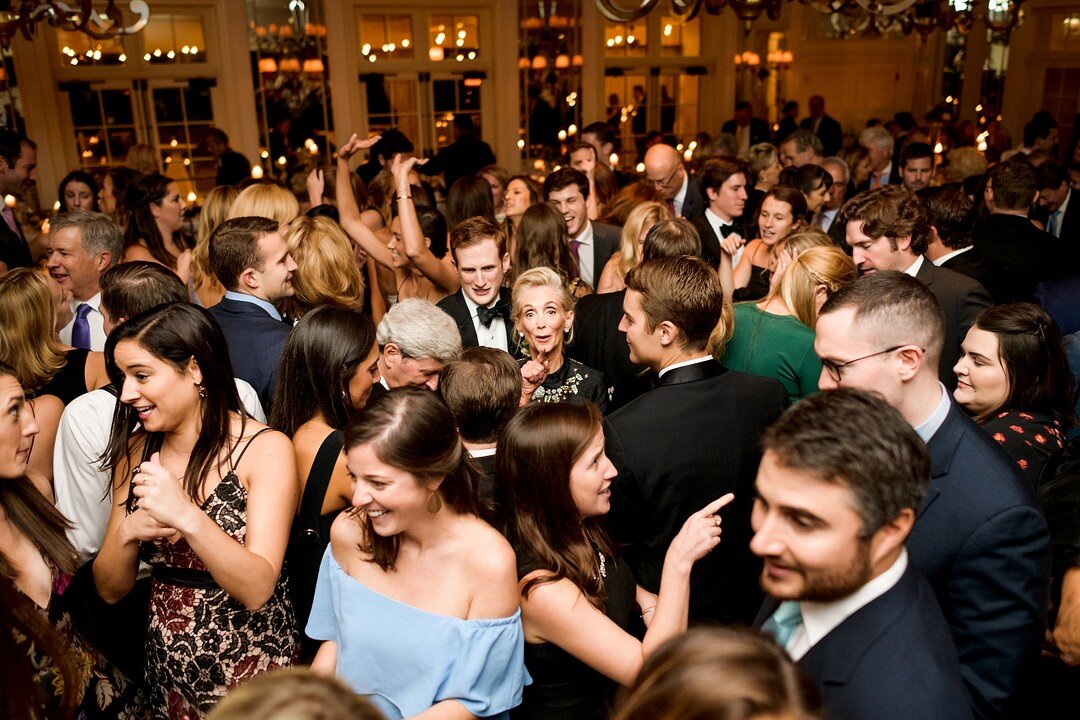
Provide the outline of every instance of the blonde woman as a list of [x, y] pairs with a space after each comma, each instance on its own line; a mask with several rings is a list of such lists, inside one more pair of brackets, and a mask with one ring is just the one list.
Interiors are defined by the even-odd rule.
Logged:
[[196, 245], [192, 252], [191, 274], [192, 278], [192, 297], [201, 307], [211, 307], [219, 302], [224, 295], [225, 289], [210, 270], [208, 257], [209, 239], [215, 228], [228, 218], [230, 210], [239, 193], [233, 186], [220, 186], [213, 189], [206, 197], [200, 213]]
[[602, 373], [564, 355], [564, 345], [572, 338], [573, 308], [574, 301], [562, 279], [555, 271], [547, 267], [536, 267], [522, 273], [515, 281], [512, 298], [512, 319], [529, 357], [522, 365], [523, 384], [521, 406], [531, 402], [568, 402], [578, 404], [592, 401], [602, 413], [606, 408], [609, 398], [609, 390]]
[[739, 303], [734, 308], [735, 328], [721, 362], [728, 368], [777, 379], [785, 386], [793, 402], [817, 391], [822, 365], [814, 351], [814, 327], [820, 307], [832, 294], [855, 280], [857, 273], [853, 260], [834, 245], [812, 247], [800, 253], [784, 268], [783, 263], [778, 271], [783, 275], [767, 296], [758, 303]]
[[327, 304], [341, 305], [357, 311], [363, 308], [364, 282], [355, 260], [351, 243], [337, 223], [327, 217], [302, 217], [293, 222], [285, 239], [290, 254], [298, 266], [291, 279], [295, 294], [284, 301], [287, 314], [297, 320], [315, 307]]
[[248, 187], [239, 193], [232, 205], [226, 219], [255, 216], [268, 218], [278, 222], [280, 231], [283, 236], [287, 235], [290, 225], [300, 213], [299, 203], [295, 195], [285, 188], [269, 183], [260, 183]]
[[671, 218], [672, 214], [664, 204], [657, 202], [644, 202], [637, 205], [630, 213], [622, 229], [619, 250], [605, 265], [599, 279], [596, 293], [617, 292], [626, 288], [624, 279], [627, 272], [641, 262], [642, 250], [646, 234], [658, 222]]

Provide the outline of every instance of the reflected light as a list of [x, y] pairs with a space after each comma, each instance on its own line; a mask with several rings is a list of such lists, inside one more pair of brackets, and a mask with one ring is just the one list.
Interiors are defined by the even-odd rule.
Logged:
[[251, 177], [254, 179], [262, 179], [263, 175], [263, 168], [259, 165], [254, 165], [251, 170]]

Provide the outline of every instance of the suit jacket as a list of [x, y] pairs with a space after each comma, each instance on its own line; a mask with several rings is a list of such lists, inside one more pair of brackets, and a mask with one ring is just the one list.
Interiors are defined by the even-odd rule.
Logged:
[[[717, 235], [707, 217], [702, 213], [691, 222], [698, 232], [702, 247], [702, 258], [714, 269], [718, 267], [722, 251], [720, 245], [721, 238]], [[752, 239], [750, 232], [744, 220], [745, 216], [733, 220], [733, 232], [740, 234], [748, 242]]]
[[[848, 617], [809, 649], [797, 663], [821, 691], [824, 716], [830, 720], [906, 720], [917, 718], [941, 720], [963, 720], [972, 718], [954, 645], [932, 589], [910, 563], [896, 585]], [[778, 601], [771, 599], [764, 605], [755, 625], [759, 627], [777, 609]]]
[[8, 270], [14, 269], [18, 267], [28, 267], [34, 264], [27, 242], [21, 232], [13, 232], [5, 221], [0, 217], [0, 261], [6, 265]]
[[[472, 315], [466, 302], [463, 288], [440, 300], [437, 306], [452, 317], [457, 324], [461, 336], [462, 348], [477, 347], [479, 343]], [[506, 329], [507, 343], [510, 354], [516, 358], [521, 357], [521, 352], [514, 342], [513, 324], [509, 317], [509, 309], [511, 302], [511, 289], [502, 286], [499, 291], [499, 302], [507, 305], [507, 318], [504, 323]]]
[[724, 543], [696, 564], [691, 577], [690, 619], [695, 622], [750, 623], [763, 599], [757, 581], [762, 563], [749, 551], [753, 487], [760, 458], [759, 436], [788, 406], [788, 395], [779, 381], [728, 370], [711, 360], [671, 370], [658, 379], [656, 388], [608, 416], [605, 422], [606, 452], [619, 472], [612, 485], [610, 524], [615, 540], [627, 546], [626, 556], [639, 584], [652, 592], [658, 591], [664, 557], [669, 545], [689, 515], [727, 492], [735, 492], [735, 500], [724, 512]]
[[567, 355], [586, 366], [600, 371], [613, 388], [613, 394], [607, 408], [609, 413], [621, 407], [650, 389], [650, 381], [643, 376], [648, 370], [631, 362], [625, 333], [618, 329], [623, 312], [622, 308], [625, 290], [618, 292], [588, 295], [580, 299], [575, 306], [574, 339], [566, 348]]
[[276, 320], [263, 309], [252, 303], [223, 298], [219, 303], [209, 309], [225, 335], [235, 376], [251, 384], [258, 394], [266, 413], [270, 414], [277, 378], [277, 372], [284, 345], [292, 329], [286, 322]]
[[[749, 143], [751, 146], [759, 143], [771, 142], [771, 134], [769, 126], [767, 122], [760, 118], [751, 118], [749, 126], [750, 128], [750, 136]], [[737, 125], [735, 119], [730, 119], [722, 125], [721, 132], [737, 135]]]
[[[823, 114], [818, 125], [816, 136], [821, 140], [825, 157], [836, 155], [843, 143], [843, 131], [839, 122], [827, 114]], [[801, 121], [800, 128], [813, 131], [813, 119], [808, 117]]]
[[991, 297], [982, 286], [970, 278], [947, 269], [938, 267], [925, 257], [916, 277], [926, 285], [936, 296], [945, 313], [945, 337], [939, 365], [939, 378], [951, 392], [956, 386], [956, 378], [953, 369], [962, 354], [961, 344], [971, 326], [981, 312], [992, 305]]
[[[893, 185], [902, 184], [899, 167], [899, 163], [895, 160], [892, 164], [890, 171], [888, 184]], [[859, 184], [856, 189], [856, 194], [871, 189], [871, 178], [868, 178]], [[849, 193], [849, 197], [853, 197], [853, 195]]]
[[697, 179], [692, 176], [688, 178], [688, 185], [681, 212], [681, 216], [692, 221], [697, 217], [703, 214], [707, 206], [704, 194]]
[[594, 270], [593, 287], [595, 287], [606, 264], [619, 249], [622, 229], [617, 226], [592, 220], [593, 236], [593, 266]]
[[947, 260], [939, 266], [948, 269], [966, 276], [986, 287], [987, 268], [978, 250], [972, 247], [968, 250]]
[[839, 210], [830, 224], [826, 233], [834, 243], [838, 247], [850, 256], [852, 253], [852, 248], [846, 243], [846, 222], [841, 221]]
[[1057, 267], [1065, 256], [1060, 239], [1035, 227], [1027, 218], [998, 213], [976, 223], [973, 235], [973, 244], [986, 265], [986, 288], [997, 304], [1023, 301], [1036, 302], [1035, 288], [1040, 281], [1058, 279], [1062, 268]]
[[1008, 701], [1015, 695], [1020, 670], [1038, 656], [1042, 641], [1050, 566], [1050, 548], [1047, 524], [1032, 491], [1023, 480], [1011, 458], [953, 402], [947, 418], [928, 443], [932, 461], [931, 477], [907, 545], [912, 563], [931, 584], [940, 603], [958, 651], [963, 677], [977, 718], [1001, 717]]

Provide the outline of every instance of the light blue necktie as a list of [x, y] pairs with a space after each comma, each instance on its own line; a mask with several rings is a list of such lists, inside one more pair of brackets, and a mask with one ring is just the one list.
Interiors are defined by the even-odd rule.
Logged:
[[801, 607], [799, 601], [783, 601], [772, 616], [762, 625], [763, 631], [772, 634], [781, 647], [786, 647], [797, 628], [803, 624], [803, 619], [801, 613]]
[[1050, 214], [1046, 228], [1047, 232], [1057, 237], [1058, 235], [1058, 227], [1062, 213], [1059, 209]]
[[90, 330], [87, 315], [92, 309], [87, 303], [80, 303], [77, 308], [75, 319], [72, 330], [72, 346], [78, 348], [89, 350], [91, 346]]

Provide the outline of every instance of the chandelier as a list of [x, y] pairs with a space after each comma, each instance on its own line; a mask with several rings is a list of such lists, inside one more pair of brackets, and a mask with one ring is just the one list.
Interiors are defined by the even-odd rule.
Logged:
[[18, 31], [28, 40], [33, 40], [38, 23], [44, 22], [60, 30], [84, 33], [95, 39], [107, 39], [122, 35], [136, 34], [145, 27], [149, 19], [149, 8], [146, 0], [130, 0], [129, 11], [138, 18], [132, 25], [124, 27], [122, 12], [114, 0], [109, 0], [104, 10], [100, 12], [93, 7], [93, 0], [79, 0], [68, 3], [51, 0], [43, 2], [34, 2], [30, 0], [0, 0], [0, 46], [9, 47], [11, 40]]
[[[897, 30], [907, 35], [914, 31], [926, 38], [934, 29], [952, 29], [965, 34], [979, 20], [998, 38], [1005, 40], [1021, 18], [1021, 0], [796, 0], [822, 14], [829, 15], [833, 25], [846, 35], [874, 35]], [[727, 8], [741, 21], [745, 32], [749, 34], [753, 24], [763, 14], [774, 20], [779, 18], [782, 6], [795, 0], [595, 0], [600, 12], [612, 22], [632, 22], [645, 16], [662, 4], [670, 4], [672, 12], [690, 21], [702, 10], [712, 15], [718, 15]]]

